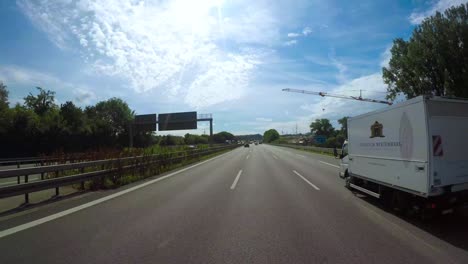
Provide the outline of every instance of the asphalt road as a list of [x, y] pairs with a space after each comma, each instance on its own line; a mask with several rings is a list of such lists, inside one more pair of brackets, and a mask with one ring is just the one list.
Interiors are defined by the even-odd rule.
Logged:
[[[384, 210], [365, 197], [351, 192], [343, 187], [343, 181], [338, 177], [337, 160], [332, 158], [291, 149], [266, 145], [252, 146], [248, 148], [240, 148], [196, 166], [186, 168], [180, 173], [167, 175], [161, 178], [144, 182], [145, 186], [133, 185], [98, 197], [88, 196], [86, 202], [98, 201], [78, 209], [71, 202], [36, 210], [32, 213], [0, 219], [0, 263], [468, 263], [468, 252], [466, 220], [452, 219], [438, 226], [409, 221]], [[49, 214], [55, 216], [44, 219]], [[461, 223], [459, 227], [453, 224]]]

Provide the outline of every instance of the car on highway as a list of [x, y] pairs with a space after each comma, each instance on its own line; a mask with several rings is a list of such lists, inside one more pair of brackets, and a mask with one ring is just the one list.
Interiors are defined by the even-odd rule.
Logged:
[[243, 145], [245, 146], [244, 147], [248, 148], [248, 147], [251, 145], [247, 143]]

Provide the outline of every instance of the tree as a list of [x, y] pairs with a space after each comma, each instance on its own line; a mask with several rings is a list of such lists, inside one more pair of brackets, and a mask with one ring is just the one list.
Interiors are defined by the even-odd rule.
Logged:
[[329, 120], [327, 119], [316, 119], [315, 121], [311, 123], [310, 128], [311, 128], [311, 132], [315, 135], [322, 135], [328, 137], [334, 134], [334, 129]]
[[39, 94], [35, 96], [31, 93], [27, 96], [24, 98], [25, 104], [29, 109], [33, 110], [36, 114], [41, 115], [42, 115], [49, 110], [57, 107], [55, 103], [55, 92], [48, 90], [44, 90], [44, 89], [40, 87], [36, 87], [36, 88], [39, 92]]
[[213, 135], [213, 141], [216, 143], [226, 143], [226, 140], [233, 140], [235, 138], [233, 134], [230, 133], [225, 131], [224, 131], [217, 133]]
[[414, 30], [412, 35], [408, 41], [398, 38], [394, 40], [391, 50], [392, 55], [388, 67], [383, 67], [383, 78], [387, 86], [387, 99], [394, 99], [399, 93], [403, 93], [407, 98], [425, 94], [431, 94], [439, 96], [447, 96], [468, 97], [468, 3], [447, 9], [442, 15], [439, 11], [433, 16], [427, 18], [418, 26]]
[[267, 143], [269, 143], [279, 139], [280, 137], [280, 136], [277, 130], [273, 129], [268, 129], [270, 130], [265, 131], [263, 137], [263, 141]]
[[341, 125], [341, 129], [340, 130], [339, 135], [344, 136], [342, 137], [347, 138], [347, 133], [348, 129], [347, 122], [349, 117], [346, 116], [340, 119], [338, 119], [338, 123]]
[[133, 111], [129, 108], [128, 104], [121, 99], [117, 98], [112, 98], [105, 101], [98, 102], [95, 107], [95, 111], [96, 117], [108, 125], [110, 130], [113, 135], [119, 135], [128, 130], [128, 126], [134, 115]]
[[8, 98], [9, 92], [7, 89], [7, 86], [3, 84], [4, 83], [0, 81], [0, 111], [1, 111], [8, 108], [9, 106]]
[[337, 147], [338, 145], [337, 139], [334, 137], [331, 137], [327, 138], [327, 139], [325, 143], [325, 146], [330, 148]]
[[61, 105], [60, 108], [60, 114], [63, 120], [63, 125], [65, 129], [71, 133], [77, 133], [81, 131], [83, 126], [83, 112], [80, 108], [75, 106], [72, 101], [67, 101], [66, 103]]

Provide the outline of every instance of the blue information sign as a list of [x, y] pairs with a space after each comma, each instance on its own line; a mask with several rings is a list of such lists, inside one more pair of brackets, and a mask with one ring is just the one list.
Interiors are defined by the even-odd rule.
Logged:
[[314, 140], [316, 143], [323, 144], [326, 142], [326, 137], [322, 135], [316, 135], [315, 137], [314, 135]]

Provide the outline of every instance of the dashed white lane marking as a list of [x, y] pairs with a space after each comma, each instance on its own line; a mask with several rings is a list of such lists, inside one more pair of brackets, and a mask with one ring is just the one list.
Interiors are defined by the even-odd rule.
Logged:
[[231, 190], [235, 189], [236, 186], [238, 181], [239, 181], [239, 179], [242, 173], [242, 170], [240, 170], [237, 175], [233, 183], [230, 188]]
[[275, 155], [271, 155], [276, 159], [277, 159], [279, 158]]
[[294, 173], [301, 178], [307, 183], [315, 189], [318, 190], [320, 190], [317, 186], [312, 183], [303, 176], [297, 172], [298, 171], [293, 170]]
[[321, 163], [331, 166], [337, 168], [341, 168], [339, 166], [332, 164], [322, 161], [318, 161]]
[[246, 160], [248, 160], [250, 156], [250, 155], [249, 153], [246, 157]]

